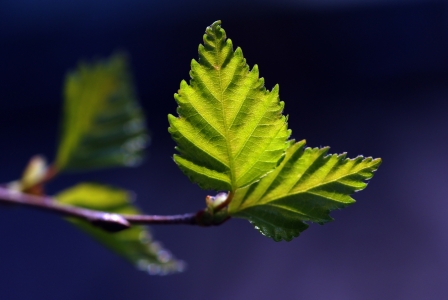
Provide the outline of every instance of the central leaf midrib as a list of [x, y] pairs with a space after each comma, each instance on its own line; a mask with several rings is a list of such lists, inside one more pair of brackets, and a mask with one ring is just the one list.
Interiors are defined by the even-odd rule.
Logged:
[[[228, 129], [227, 122], [225, 115], [226, 110], [224, 106], [224, 92], [222, 86], [221, 67], [223, 66], [217, 66], [217, 69], [219, 81], [219, 87], [221, 95], [221, 109], [224, 126], [227, 152], [229, 163], [230, 170], [231, 174], [230, 178], [232, 191], [235, 189], [235, 169], [234, 162], [231, 155], [230, 144], [229, 133]], [[215, 55], [217, 60], [215, 61], [220, 62], [220, 56], [216, 45], [215, 50]]]

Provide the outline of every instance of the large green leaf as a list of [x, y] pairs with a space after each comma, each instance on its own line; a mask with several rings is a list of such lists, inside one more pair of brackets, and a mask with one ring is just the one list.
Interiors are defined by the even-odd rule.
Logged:
[[184, 173], [194, 182], [207, 189], [234, 191], [238, 188], [251, 184], [275, 168], [284, 154], [290, 133], [287, 128], [286, 117], [281, 114], [285, 103], [279, 101], [277, 84], [272, 91], [266, 91], [263, 78], [259, 78], [259, 73], [257, 65], [250, 71], [240, 47], [234, 51], [231, 40], [226, 38], [226, 34], [218, 21], [207, 28], [204, 37], [204, 45], [199, 46], [199, 61], [191, 61], [190, 84], [183, 80], [175, 97], [179, 106], [177, 110], [179, 118], [169, 115], [170, 126], [169, 131], [176, 142], [179, 155], [175, 155], [174, 159]]
[[[161, 247], [160, 243], [153, 241], [148, 229], [143, 226], [135, 225], [130, 228], [116, 233], [112, 233], [105, 231], [82, 220], [69, 218], [69, 220], [75, 225], [112, 250], [123, 257], [137, 267], [151, 274], [167, 274], [175, 272], [181, 272], [184, 268], [184, 263], [175, 259], [169, 252]], [[132, 200], [132, 194], [127, 191], [97, 184], [85, 183], [77, 185], [58, 194], [55, 198], [61, 203], [91, 209], [121, 214], [138, 214], [141, 212], [131, 204]]]
[[64, 106], [62, 134], [55, 165], [61, 170], [77, 170], [116, 166], [132, 166], [140, 162], [142, 157], [142, 151], [148, 142], [148, 136], [146, 131], [143, 113], [138, 103], [128, 70], [125, 57], [120, 55], [114, 55], [110, 59], [90, 64], [81, 63], [77, 70], [67, 75], [64, 92]]
[[295, 144], [291, 140], [291, 145], [286, 152], [285, 158], [276, 169], [258, 182], [250, 186], [237, 190], [229, 208], [229, 214], [233, 216], [248, 219], [261, 233], [278, 241], [283, 239], [288, 241], [297, 236], [308, 227], [307, 221], [323, 223], [333, 220], [329, 215], [330, 210], [342, 208], [355, 202], [350, 195], [356, 191], [364, 189], [367, 185], [364, 181], [371, 178], [374, 172], [380, 165], [381, 159], [366, 158], [359, 156], [353, 159], [346, 159], [345, 154], [339, 155], [326, 155], [329, 148], [305, 148], [305, 140]]

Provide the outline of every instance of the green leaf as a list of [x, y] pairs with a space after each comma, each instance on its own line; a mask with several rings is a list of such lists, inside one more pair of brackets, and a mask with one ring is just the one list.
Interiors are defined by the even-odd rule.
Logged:
[[135, 94], [125, 57], [121, 55], [115, 55], [109, 59], [91, 64], [81, 63], [76, 71], [72, 72], [67, 75], [64, 92], [65, 97], [64, 104], [62, 134], [55, 165], [61, 170], [80, 170], [116, 166], [133, 166], [141, 162], [143, 150], [149, 141], [147, 133], [143, 114]]
[[[159, 274], [163, 275], [175, 272], [181, 272], [184, 268], [184, 263], [175, 259], [172, 255], [157, 242], [152, 240], [149, 230], [144, 226], [139, 226], [135, 225], [128, 229], [115, 233], [110, 233], [92, 225], [86, 221], [77, 219], [69, 218], [70, 222], [90, 235], [98, 241], [115, 252], [140, 269], [147, 271], [150, 274]], [[120, 214], [140, 214], [139, 210], [131, 204], [133, 196], [132, 192], [97, 184], [83, 183], [59, 193], [55, 198], [61, 203], [90, 209], [110, 212]]]
[[285, 158], [276, 169], [258, 182], [250, 186], [237, 190], [229, 208], [229, 214], [236, 217], [248, 219], [261, 233], [278, 241], [284, 240], [288, 241], [297, 236], [308, 227], [307, 221], [323, 223], [333, 220], [328, 214], [332, 210], [345, 207], [355, 202], [350, 195], [356, 191], [364, 189], [367, 185], [364, 181], [371, 178], [381, 163], [381, 159], [366, 158], [359, 156], [353, 159], [345, 159], [346, 154], [336, 155], [326, 155], [329, 148], [305, 148], [305, 141], [295, 143], [291, 140], [291, 145], [286, 152]]
[[285, 103], [279, 101], [279, 89], [277, 84], [272, 91], [266, 91], [263, 78], [259, 78], [259, 73], [257, 65], [250, 71], [241, 49], [233, 50], [232, 41], [226, 38], [226, 34], [218, 21], [207, 28], [204, 37], [204, 45], [199, 45], [199, 62], [191, 60], [190, 84], [183, 80], [175, 97], [179, 106], [177, 110], [179, 117], [168, 116], [170, 125], [169, 131], [176, 142], [179, 155], [174, 155], [174, 159], [182, 171], [193, 181], [205, 189], [226, 190], [234, 191], [238, 188], [248, 185], [258, 180], [277, 166], [287, 147], [287, 142], [290, 132], [287, 128], [286, 117], [281, 114]]

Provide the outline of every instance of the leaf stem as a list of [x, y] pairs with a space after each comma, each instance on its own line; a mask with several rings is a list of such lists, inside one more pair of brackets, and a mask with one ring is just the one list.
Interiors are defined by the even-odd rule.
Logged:
[[184, 224], [205, 226], [209, 225], [198, 222], [197, 216], [204, 212], [192, 213], [187, 214], [162, 216], [158, 215], [123, 215], [101, 211], [94, 210], [58, 203], [54, 198], [47, 196], [39, 196], [26, 194], [13, 190], [4, 187], [0, 187], [0, 203], [6, 204], [21, 205], [27, 206], [51, 212], [68, 217], [72, 217], [84, 220], [107, 231], [113, 232], [117, 232], [131, 227], [131, 224]]

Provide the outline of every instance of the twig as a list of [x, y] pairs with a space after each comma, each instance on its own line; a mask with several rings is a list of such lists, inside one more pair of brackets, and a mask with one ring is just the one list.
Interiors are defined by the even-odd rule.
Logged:
[[47, 196], [38, 196], [26, 194], [3, 187], [0, 187], [0, 203], [20, 205], [28, 206], [70, 217], [81, 219], [89, 222], [94, 225], [111, 232], [117, 232], [131, 227], [131, 224], [181, 224], [198, 225], [202, 226], [207, 225], [198, 223], [197, 216], [202, 212], [179, 215], [160, 216], [158, 215], [124, 215], [82, 208], [58, 203], [54, 198]]

